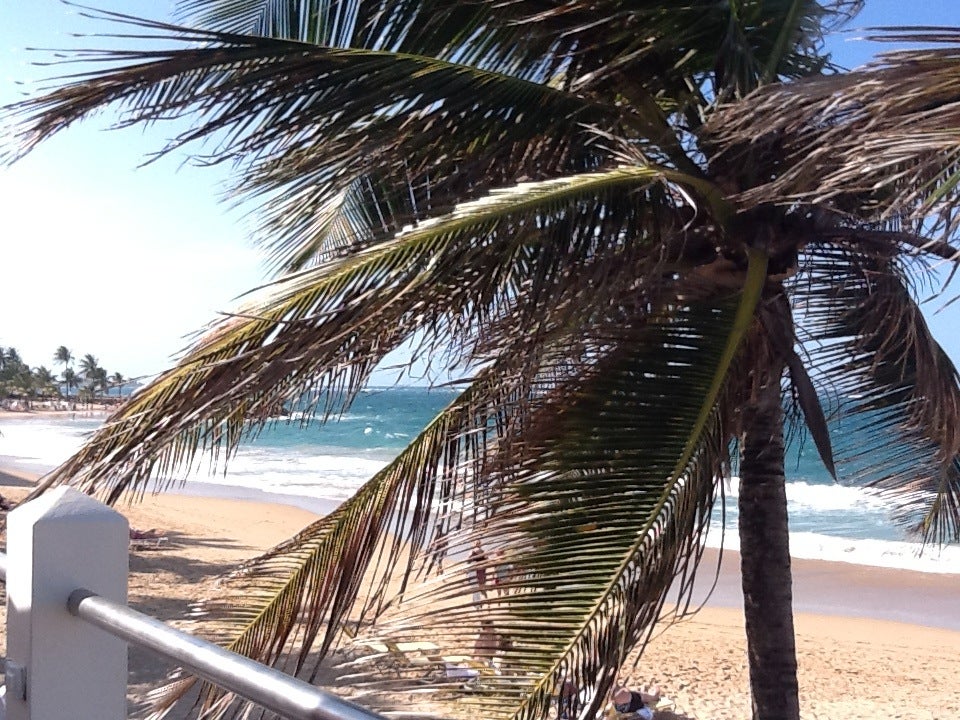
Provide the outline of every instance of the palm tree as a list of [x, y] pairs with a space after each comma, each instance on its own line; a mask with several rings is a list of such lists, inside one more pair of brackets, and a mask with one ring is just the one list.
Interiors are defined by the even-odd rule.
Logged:
[[64, 368], [69, 367], [72, 363], [74, 358], [72, 352], [65, 346], [59, 346], [55, 352], [54, 358], [54, 362], [58, 364], [62, 364]]
[[122, 390], [127, 381], [127, 379], [120, 372], [116, 372], [111, 376], [110, 381], [113, 386], [117, 388], [118, 393], [118, 397], [122, 398]]
[[80, 361], [81, 374], [86, 382], [85, 387], [88, 391], [88, 401], [92, 401], [95, 397], [97, 388], [99, 385], [99, 378], [101, 369], [97, 358], [88, 352]]
[[12, 371], [7, 362], [6, 353], [3, 347], [0, 347], [0, 397], [5, 398], [10, 394], [10, 382]]
[[[20, 153], [108, 103], [123, 102], [128, 124], [199, 113], [168, 150], [216, 136], [216, 159], [240, 162], [236, 192], [264, 200], [263, 225], [280, 277], [204, 336], [178, 364], [145, 387], [43, 485], [70, 482], [111, 502], [143, 487], [155, 469], [190, 464], [200, 449], [231, 448], [255, 432], [276, 404], [308, 397], [325, 418], [347, 407], [382, 357], [412, 337], [470, 375], [466, 388], [407, 449], [340, 508], [247, 566], [207, 601], [216, 639], [252, 657], [308, 674], [339, 644], [348, 617], [369, 634], [398, 640], [430, 632], [452, 653], [469, 648], [482, 618], [510, 639], [502, 673], [464, 692], [445, 686], [435, 702], [456, 716], [545, 718], [555, 686], [569, 679], [584, 691], [584, 718], [599, 708], [628, 653], [645, 642], [673, 587], [682, 613], [733, 442], [739, 457], [742, 568], [754, 718], [798, 718], [784, 468], [784, 394], [793, 419], [802, 417], [828, 469], [846, 481], [867, 483], [928, 540], [957, 539], [960, 522], [960, 390], [955, 369], [928, 331], [914, 296], [929, 259], [956, 264], [960, 98], [959, 32], [927, 30], [921, 38], [947, 48], [900, 53], [857, 73], [836, 74], [822, 51], [822, 32], [859, 8], [859, 2], [523, 2], [186, 0], [182, 17], [199, 30], [128, 19], [163, 41], [158, 50], [105, 51], [89, 75], [7, 111], [22, 127]], [[513, 567], [514, 592], [476, 603], [466, 571], [434, 577], [430, 559], [445, 553], [465, 571], [467, 549], [481, 537]], [[874, 431], [853, 465], [835, 464], [821, 397], [837, 397], [835, 411], [867, 417]], [[216, 717], [236, 717], [243, 709], [222, 704]], [[208, 707], [220, 696], [207, 687], [198, 701]]]
[[89, 378], [93, 377], [96, 373], [99, 367], [99, 363], [96, 357], [88, 353], [81, 359], [80, 364], [81, 372], [84, 377]]
[[23, 362], [16, 348], [11, 346], [4, 351], [0, 347], [0, 367], [4, 368], [19, 367]]
[[[67, 347], [62, 345], [57, 348], [54, 355], [54, 362], [57, 364], [63, 365], [64, 369], [70, 368], [74, 358], [72, 352]], [[68, 395], [69, 393], [69, 386], [68, 388]]]
[[33, 373], [36, 390], [40, 393], [41, 399], [45, 399], [47, 395], [56, 395], [59, 391], [54, 373], [44, 366], [38, 366]]
[[95, 383], [95, 387], [100, 391], [101, 397], [105, 396], [107, 394], [109, 386], [109, 373], [104, 367], [97, 367], [93, 374], [93, 382]]
[[66, 387], [68, 396], [70, 396], [73, 388], [79, 387], [79, 382], [80, 378], [72, 368], [68, 367], [62, 372], [62, 379]]
[[34, 386], [32, 374], [29, 367], [24, 363], [18, 351], [13, 346], [6, 349], [0, 348], [0, 387], [4, 396], [15, 394], [21, 396], [28, 407], [30, 397]]

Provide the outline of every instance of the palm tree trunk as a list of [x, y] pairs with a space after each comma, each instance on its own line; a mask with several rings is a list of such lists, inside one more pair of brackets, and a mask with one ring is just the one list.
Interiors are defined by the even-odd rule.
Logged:
[[742, 584], [754, 720], [799, 720], [798, 682], [792, 609], [792, 583], [786, 499], [785, 492], [783, 415], [780, 386], [781, 365], [757, 393], [755, 401], [745, 409], [740, 463], [739, 514]]

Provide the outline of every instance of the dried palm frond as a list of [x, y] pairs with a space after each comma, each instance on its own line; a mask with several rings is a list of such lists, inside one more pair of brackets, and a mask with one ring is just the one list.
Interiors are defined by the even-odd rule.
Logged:
[[949, 47], [886, 53], [859, 71], [762, 88], [741, 104], [727, 106], [712, 117], [709, 128], [716, 151], [729, 162], [766, 157], [771, 162], [758, 186], [743, 188], [742, 199], [745, 203], [801, 201], [822, 206], [834, 206], [874, 223], [900, 219], [911, 222], [915, 233], [936, 241], [951, 241], [960, 229], [956, 208], [960, 195], [960, 135], [955, 131], [960, 124], [960, 33], [950, 27], [895, 33], [890, 40], [943, 43]]
[[856, 233], [844, 233], [832, 243], [809, 247], [794, 291], [808, 339], [809, 361], [820, 370], [820, 385], [838, 395], [841, 421], [866, 424], [870, 432], [856, 432], [857, 445], [842, 444], [838, 449], [840, 482], [875, 487], [900, 518], [928, 540], [940, 543], [960, 538], [960, 381], [955, 366], [931, 334], [913, 297], [903, 264], [892, 247], [887, 246], [884, 254], [864, 252], [864, 243], [855, 244]]

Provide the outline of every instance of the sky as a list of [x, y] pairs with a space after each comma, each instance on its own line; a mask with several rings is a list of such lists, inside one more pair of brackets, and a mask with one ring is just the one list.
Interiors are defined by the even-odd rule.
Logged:
[[[221, 201], [228, 170], [187, 166], [181, 154], [144, 166], [142, 161], [170, 135], [169, 129], [107, 131], [109, 116], [69, 128], [11, 167], [0, 170], [0, 346], [15, 346], [28, 365], [54, 367], [53, 353], [64, 344], [78, 357], [91, 352], [108, 371], [135, 377], [162, 372], [189, 343], [189, 337], [222, 312], [237, 307], [234, 299], [266, 278], [261, 256], [250, 240], [244, 213]], [[33, 63], [51, 59], [51, 53], [26, 50], [101, 47], [110, 40], [74, 37], [78, 34], [111, 32], [112, 26], [82, 17], [79, 10], [55, 0], [0, 0], [0, 105], [16, 101], [42, 81], [71, 71], [70, 66], [38, 67]], [[867, 0], [865, 11], [842, 34], [829, 38], [828, 45], [838, 63], [849, 68], [865, 63], [880, 46], [855, 40], [859, 28], [881, 25], [960, 25], [960, 0]], [[957, 364], [960, 358], [960, 302], [936, 312], [943, 300], [926, 305], [933, 330]], [[94, 6], [162, 20], [169, 20], [174, 3], [163, 0], [85, 0]]]

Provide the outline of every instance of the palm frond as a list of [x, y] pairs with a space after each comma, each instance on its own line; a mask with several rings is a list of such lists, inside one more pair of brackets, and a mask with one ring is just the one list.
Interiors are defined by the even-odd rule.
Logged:
[[[338, 511], [243, 569], [206, 608], [236, 633], [231, 647], [300, 672], [309, 658], [314, 674], [354, 604], [360, 620], [375, 621], [367, 635], [401, 642], [428, 629], [449, 655], [471, 655], [472, 627], [488, 621], [511, 643], [504, 653], [502, 672], [457, 695], [454, 706], [487, 717], [543, 717], [558, 684], [571, 680], [599, 703], [627, 655], [654, 623], [675, 577], [692, 573], [709, 519], [715, 479], [726, 460], [727, 421], [717, 408], [735, 352], [748, 329], [764, 278], [763, 263], [753, 261], [747, 291], [738, 303], [665, 309], [656, 323], [595, 325], [587, 339], [579, 338], [574, 356], [564, 352], [537, 369], [534, 383], [503, 377], [502, 366], [490, 368], [395, 461]], [[513, 570], [508, 593], [474, 602], [463, 556], [473, 540], [481, 537]], [[423, 679], [386, 679], [360, 664], [351, 685], [358, 688], [427, 691]], [[216, 717], [237, 717], [244, 711], [210, 687], [199, 696], [205, 707], [219, 707]], [[440, 547], [453, 567], [436, 579], [429, 562]], [[191, 684], [189, 680], [164, 693], [171, 703]], [[357, 592], [369, 562], [376, 562], [365, 592]], [[441, 680], [435, 688], [449, 694], [453, 689]], [[526, 698], [518, 709], [518, 692]]]
[[630, 76], [641, 79], [652, 94], [662, 93], [676, 100], [695, 93], [705, 109], [708, 101], [690, 86], [691, 79], [698, 85], [711, 81], [715, 96], [749, 91], [763, 79], [766, 66], [782, 77], [801, 77], [827, 65], [821, 51], [823, 31], [855, 14], [863, 2], [842, 0], [834, 2], [779, 0], [775, 2], [717, 3], [708, 0], [680, 3], [656, 0], [625, 5], [617, 3], [605, 13], [593, 2], [511, 2], [526, 12], [525, 21], [542, 27], [545, 35], [561, 38], [570, 46], [571, 68], [567, 71], [574, 87], [605, 93], [615, 92], [621, 71], [628, 67]]
[[545, 84], [424, 55], [351, 48], [317, 47], [289, 41], [201, 31], [124, 18], [153, 32], [163, 49], [87, 53], [85, 62], [108, 66], [66, 78], [72, 82], [52, 92], [7, 108], [2, 118], [16, 127], [6, 154], [12, 160], [82, 118], [113, 103], [125, 107], [120, 126], [190, 117], [199, 121], [173, 139], [163, 152], [204, 141], [216, 144], [212, 156], [199, 156], [202, 162], [241, 161], [244, 169], [234, 189], [238, 196], [259, 199], [266, 205], [260, 222], [280, 268], [300, 269], [313, 257], [350, 250], [376, 236], [390, 235], [410, 224], [451, 210], [456, 203], [482, 196], [490, 188], [591, 170], [614, 164], [595, 134], [597, 130], [623, 137], [672, 165], [696, 173], [696, 166], [688, 160], [664, 114], [651, 97], [630, 106], [601, 102]]
[[[817, 47], [823, 31], [848, 19], [863, 3], [859, 0], [824, 2], [793, 0], [723, 4], [707, 0], [678, 3], [661, 0], [646, 0], [625, 5], [615, 2], [565, 2], [478, 0], [464, 4], [430, 0], [368, 0], [346, 3], [323, 0], [305, 0], [295, 3], [261, 0], [214, 2], [182, 0], [180, 17], [186, 22], [221, 31], [268, 35], [343, 47], [362, 47], [405, 51], [413, 48], [443, 57], [456, 57], [469, 64], [509, 72], [525, 71], [544, 81], [560, 76], [568, 82], [593, 82], [630, 64], [652, 83], [662, 83], [657, 90], [679, 90], [678, 79], [714, 71], [718, 40], [734, 25], [740, 41], [726, 44], [725, 65], [734, 67], [737, 55], [752, 56], [784, 76], [795, 77], [821, 66]], [[758, 68], [754, 67], [750, 84], [755, 86]]]
[[780, 77], [791, 78], [805, 77], [822, 72], [828, 65], [827, 57], [820, 52], [824, 31], [832, 27], [831, 16], [838, 25], [858, 11], [863, 2], [842, 2], [825, 5], [814, 0], [788, 0], [774, 3], [732, 3], [726, 6], [718, 6], [716, 12], [728, 13], [726, 27], [720, 35], [720, 47], [714, 51], [713, 93], [718, 100], [741, 97], [760, 85], [771, 82]]
[[[515, 420], [514, 414], [532, 390], [526, 373], [507, 378], [497, 365], [486, 370], [397, 457], [336, 510], [272, 550], [238, 568], [221, 583], [217, 596], [199, 603], [197, 615], [214, 619], [199, 624], [206, 636], [242, 654], [268, 664], [291, 660], [284, 654], [296, 649], [293, 672], [300, 671], [310, 656], [318, 663], [336, 642], [347, 617], [352, 613], [356, 621], [373, 621], [384, 611], [385, 574], [406, 559], [401, 570], [408, 574], [412, 568], [406, 546], [436, 548], [441, 562], [443, 537], [464, 523], [452, 506], [463, 507], [462, 475], [479, 473], [484, 457], [485, 442], [477, 442], [477, 436], [492, 430], [493, 436]], [[169, 712], [197, 682], [195, 678], [180, 679], [175, 672], [171, 684], [152, 692], [156, 716]], [[222, 701], [221, 691], [205, 684], [196, 702], [207, 707]], [[369, 578], [371, 562], [378, 566], [377, 576]], [[387, 570], [378, 565], [386, 559]]]
[[821, 384], [838, 395], [840, 413], [848, 423], [869, 425], [870, 433], [856, 432], [857, 447], [840, 444], [839, 478], [842, 482], [865, 483], [881, 492], [902, 520], [928, 540], [941, 542], [960, 539], [960, 381], [953, 363], [932, 336], [911, 293], [907, 272], [891, 246], [884, 247], [869, 239], [856, 245], [845, 232], [842, 244], [827, 244], [809, 248], [804, 260], [805, 274], [796, 286], [796, 299], [805, 319], [804, 328], [818, 344], [809, 348], [811, 360], [821, 371]]
[[715, 136], [718, 150], [730, 160], [768, 158], [766, 176], [758, 187], [744, 188], [743, 198], [747, 203], [804, 201], [832, 205], [873, 222], [910, 220], [916, 233], [944, 242], [956, 237], [960, 224], [956, 208], [960, 200], [960, 137], [956, 132], [960, 119], [960, 36], [955, 29], [940, 28], [893, 35], [900, 40], [944, 43], [947, 47], [887, 53], [857, 72], [763, 88], [750, 97], [717, 112], [708, 128]]
[[[60, 78], [71, 82], [47, 94], [9, 106], [6, 116], [23, 119], [17, 151], [25, 152], [76, 121], [113, 102], [127, 106], [121, 125], [175, 118], [189, 112], [209, 119], [174, 139], [173, 147], [219, 133], [218, 160], [223, 161], [242, 155], [262, 156], [278, 146], [288, 150], [298, 142], [322, 136], [330, 141], [350, 129], [356, 139], [378, 134], [395, 125], [410, 134], [433, 126], [432, 138], [448, 133], [454, 118], [468, 124], [460, 130], [472, 139], [484, 132], [469, 132], [472, 124], [492, 130], [494, 117], [507, 133], [511, 126], [525, 127], [519, 116], [537, 107], [539, 118], [528, 112], [524, 121], [549, 125], [551, 116], [575, 115], [575, 122], [605, 125], [631, 111], [600, 104], [543, 84], [434, 57], [363, 49], [319, 47], [277, 39], [208, 32], [129, 18], [156, 33], [150, 37], [167, 44], [163, 49], [86, 52], [79, 59], [109, 67]], [[420, 128], [406, 127], [419, 119]]]
[[344, 2], [340, 0], [299, 0], [295, 3], [288, 0], [228, 0], [224, 2], [212, 2], [208, 0], [181, 0], [177, 3], [176, 18], [183, 25], [221, 32], [293, 40], [310, 44], [344, 48], [356, 46], [357, 12], [359, 3]]
[[212, 328], [178, 365], [139, 392], [97, 432], [91, 442], [50, 476], [38, 491], [63, 480], [113, 501], [126, 489], [141, 491], [151, 476], [159, 475], [168, 484], [177, 470], [191, 465], [200, 450], [211, 450], [215, 464], [220, 451], [231, 452], [243, 437], [254, 434], [279, 405], [309, 393], [328, 415], [347, 405], [378, 361], [419, 329], [438, 345], [460, 346], [477, 328], [505, 315], [526, 291], [542, 287], [531, 278], [570, 275], [578, 260], [586, 263], [606, 246], [612, 253], [632, 245], [653, 252], [663, 217], [649, 205], [678, 209], [690, 196], [643, 192], [662, 183], [685, 183], [707, 197], [706, 217], [722, 217], [728, 210], [710, 185], [663, 168], [625, 167], [609, 171], [529, 184], [496, 193], [360, 253], [296, 275], [265, 288], [265, 297]]

